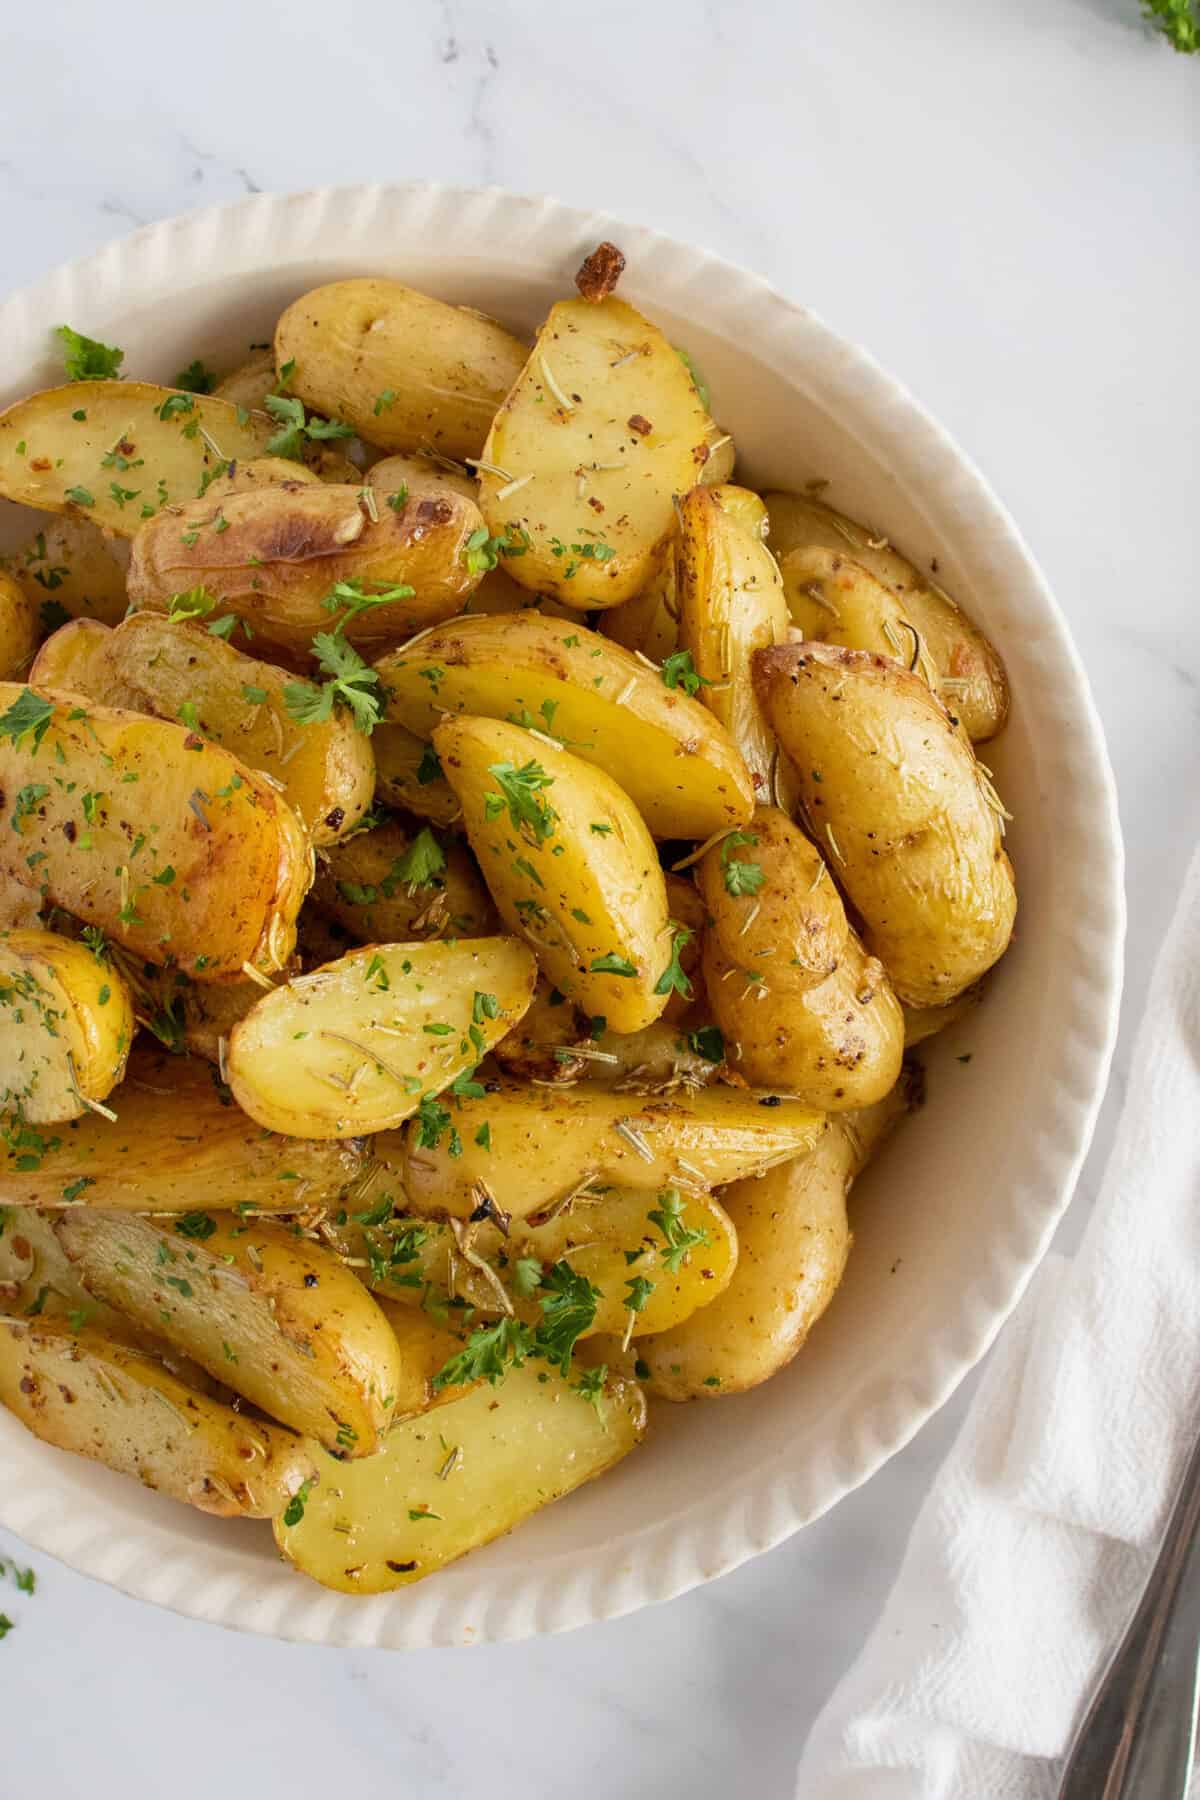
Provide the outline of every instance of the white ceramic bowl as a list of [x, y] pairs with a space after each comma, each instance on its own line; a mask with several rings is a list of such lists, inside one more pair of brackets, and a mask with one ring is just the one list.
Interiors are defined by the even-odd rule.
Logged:
[[[607, 236], [627, 252], [623, 290], [698, 358], [747, 480], [785, 488], [822, 475], [836, 504], [875, 523], [944, 581], [986, 628], [1007, 660], [1014, 700], [1007, 733], [985, 752], [1014, 816], [1009, 838], [1021, 893], [1017, 938], [977, 1016], [928, 1048], [928, 1101], [854, 1191], [855, 1250], [838, 1300], [798, 1360], [750, 1396], [657, 1411], [649, 1443], [615, 1472], [422, 1585], [362, 1601], [325, 1592], [279, 1563], [266, 1528], [215, 1522], [37, 1442], [9, 1417], [0, 1417], [0, 1522], [77, 1569], [186, 1614], [285, 1638], [345, 1645], [415, 1646], [516, 1638], [573, 1627], [681, 1593], [779, 1542], [870, 1476], [943, 1402], [988, 1346], [1025, 1287], [1070, 1196], [1104, 1086], [1115, 1030], [1121, 971], [1122, 861], [1114, 792], [1099, 724], [1064, 621], [1013, 524], [971, 463], [917, 404], [861, 351], [755, 277], [668, 237], [542, 200], [421, 184], [260, 197], [146, 228], [59, 272], [0, 307], [0, 399], [61, 379], [49, 327], [62, 320], [127, 350], [126, 372], [167, 380], [195, 356], [229, 367], [270, 330], [284, 304], [314, 284], [357, 273], [389, 274], [528, 331], [571, 283], [582, 253]], [[12, 544], [30, 521], [10, 506], [0, 515], [0, 542]]]

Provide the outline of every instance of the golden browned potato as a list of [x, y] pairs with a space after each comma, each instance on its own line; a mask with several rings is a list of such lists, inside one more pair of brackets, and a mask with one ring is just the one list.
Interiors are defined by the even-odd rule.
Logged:
[[[920, 635], [921, 653], [933, 667], [942, 698], [974, 741], [995, 737], [1003, 728], [1008, 714], [1008, 684], [1003, 662], [984, 634], [935, 580], [926, 578], [880, 534], [835, 511], [810, 495], [767, 493], [772, 547], [781, 560], [796, 550], [821, 550], [849, 556], [890, 589], [899, 601], [904, 617]], [[906, 631], [899, 632], [909, 651], [885, 651], [911, 663], [913, 650]], [[849, 646], [880, 651], [885, 647], [862, 640]], [[839, 636], [829, 641], [850, 643]]]
[[898, 594], [845, 552], [818, 546], [793, 550], [779, 561], [792, 623], [806, 641], [836, 644], [890, 657], [917, 671], [935, 691], [940, 691], [938, 675], [923, 647], [921, 637], [905, 613]]
[[387, 819], [320, 856], [312, 894], [313, 905], [343, 925], [355, 943], [394, 943], [425, 936], [482, 937], [497, 929], [498, 917], [471, 857], [460, 841], [440, 839], [427, 825], [418, 831], [396, 819]]
[[84, 520], [128, 539], [163, 508], [189, 501], [204, 492], [207, 478], [223, 472], [228, 461], [263, 455], [278, 427], [266, 413], [249, 413], [221, 399], [190, 394], [141, 381], [83, 380], [35, 393], [0, 412], [0, 495], [18, 503]]
[[766, 503], [758, 493], [751, 489], [725, 481], [716, 485], [707, 484], [720, 507], [756, 540], [764, 542], [768, 539], [769, 523]]
[[271, 785], [221, 748], [180, 725], [0, 683], [0, 790], [15, 797], [19, 816], [0, 838], [0, 882], [23, 884], [152, 961], [175, 963], [206, 981], [237, 975], [249, 964], [269, 971], [283, 966], [293, 950], [296, 916], [311, 879], [311, 852], [299, 821]]
[[1011, 935], [1017, 902], [1011, 866], [1003, 848], [999, 800], [941, 703], [920, 678], [888, 659], [828, 646], [799, 644], [758, 651], [753, 674], [764, 708], [795, 768], [813, 837], [828, 849], [834, 874], [863, 920], [866, 948], [881, 960], [900, 1000], [918, 1006], [945, 1004], [971, 985], [1004, 953]]
[[264, 1412], [349, 1458], [372, 1454], [391, 1418], [401, 1361], [395, 1336], [374, 1298], [329, 1249], [274, 1222], [240, 1219], [237, 1214], [197, 1211], [164, 1223], [80, 1206], [63, 1211], [54, 1228], [85, 1289], [164, 1339]]
[[478, 504], [478, 484], [472, 476], [444, 458], [434, 459], [428, 456], [396, 454], [382, 458], [372, 466], [367, 476], [368, 484], [384, 496], [406, 495], [410, 498], [436, 498], [446, 494], [457, 495]]
[[640, 592], [651, 575], [659, 548], [674, 528], [674, 497], [699, 479], [715, 430], [681, 359], [657, 327], [624, 302], [611, 296], [598, 304], [579, 299], [556, 303], [538, 334], [535, 349], [495, 417], [479, 465], [482, 511], [492, 533], [525, 543], [525, 554], [510, 558], [509, 571], [523, 586], [551, 594], [576, 610], [614, 606]]
[[220, 380], [213, 389], [213, 395], [243, 409], [262, 410], [267, 396], [275, 392], [278, 386], [278, 381], [273, 350], [268, 347], [253, 350], [245, 361]]
[[317, 1477], [313, 1448], [279, 1426], [248, 1417], [192, 1389], [145, 1352], [113, 1341], [93, 1326], [74, 1331], [62, 1320], [0, 1318], [0, 1399], [35, 1436], [56, 1447], [90, 1458], [178, 1501], [220, 1517], [274, 1518], [282, 1514], [302, 1487]]
[[256, 1211], [289, 1212], [335, 1204], [364, 1172], [367, 1151], [362, 1140], [320, 1143], [266, 1133], [239, 1109], [209, 1064], [139, 1044], [132, 1053], [124, 1082], [109, 1096], [117, 1124], [89, 1113], [67, 1129], [33, 1127], [12, 1118], [6, 1120], [0, 1150], [0, 1204], [56, 1208], [81, 1204], [130, 1212], [187, 1213], [200, 1207], [244, 1205]]
[[224, 472], [207, 485], [204, 497], [216, 502], [238, 494], [269, 488], [321, 485], [322, 476], [315, 470], [288, 458], [264, 456], [230, 463]]
[[499, 1209], [517, 1220], [535, 1220], [581, 1188], [608, 1184], [645, 1191], [677, 1186], [691, 1191], [723, 1185], [770, 1167], [808, 1148], [822, 1124], [821, 1115], [790, 1099], [728, 1086], [658, 1095], [615, 1092], [587, 1082], [566, 1088], [489, 1083], [483, 1096], [463, 1098], [441, 1117], [415, 1120], [404, 1132], [375, 1138], [372, 1147], [386, 1177], [399, 1179], [412, 1207], [423, 1216], [467, 1217], [477, 1208], [480, 1183], [492, 1194]]
[[268, 642], [307, 651], [315, 634], [338, 628], [354, 644], [384, 647], [459, 610], [480, 576], [471, 566], [466, 542], [481, 524], [477, 507], [460, 498], [411, 499], [397, 512], [385, 503], [371, 509], [359, 487], [292, 485], [237, 494], [215, 504], [206, 498], [149, 521], [136, 538], [129, 576], [129, 597], [136, 608], [166, 611], [173, 595], [202, 587], [218, 613], [234, 612]]
[[463, 1554], [511, 1530], [536, 1511], [610, 1468], [640, 1442], [645, 1430], [645, 1404], [638, 1386], [628, 1381], [606, 1381], [591, 1404], [563, 1375], [539, 1363], [512, 1370], [496, 1388], [482, 1385], [431, 1415], [403, 1422], [389, 1433], [379, 1455], [350, 1465], [331, 1465], [318, 1455], [321, 1479], [297, 1522], [277, 1524], [276, 1541], [288, 1560], [326, 1587], [353, 1594], [380, 1593], [420, 1580]]
[[[760, 1180], [744, 1180], [725, 1190], [721, 1199], [738, 1232], [739, 1264], [723, 1293], [711, 1304], [661, 1335], [639, 1340], [637, 1354], [652, 1394], [671, 1401], [718, 1397], [752, 1388], [773, 1375], [796, 1355], [833, 1297], [843, 1275], [852, 1240], [846, 1213], [846, 1193], [879, 1141], [904, 1112], [903, 1093], [898, 1089], [871, 1109], [832, 1117], [813, 1147], [804, 1155], [773, 1169]], [[595, 1339], [588, 1356], [601, 1358], [609, 1351], [609, 1341]]]
[[632, 652], [661, 665], [678, 649], [678, 604], [676, 592], [674, 542], [668, 539], [645, 586], [639, 594], [602, 614], [599, 624], [600, 633]]
[[452, 825], [462, 814], [456, 794], [445, 780], [432, 745], [404, 727], [384, 721], [378, 725], [371, 736], [376, 764], [376, 794], [386, 804], [403, 809], [440, 826]]
[[[139, 1335], [135, 1327], [84, 1289], [53, 1228], [54, 1213], [24, 1206], [0, 1208], [0, 1314], [66, 1320], [73, 1314], [76, 1327], [87, 1323], [122, 1342], [137, 1343]], [[198, 1368], [195, 1373], [208, 1380]]]
[[670, 924], [663, 875], [652, 840], [632, 801], [605, 772], [516, 725], [493, 719], [463, 717], [448, 719], [433, 735], [444, 773], [461, 800], [467, 835], [503, 920], [534, 947], [541, 967], [560, 990], [592, 1013], [603, 1013], [617, 1030], [636, 1030], [662, 1014], [673, 985], [678, 934]]
[[63, 622], [63, 615], [100, 620], [106, 624], [117, 624], [127, 608], [126, 581], [130, 549], [126, 539], [108, 535], [83, 517], [50, 517], [26, 544], [0, 561], [34, 603], [48, 628]]
[[41, 633], [38, 605], [14, 577], [0, 569], [0, 678], [7, 681], [23, 677], [30, 667]]
[[73, 1120], [89, 1110], [106, 1111], [101, 1105], [123, 1075], [135, 1024], [129, 990], [116, 973], [105, 968], [85, 945], [42, 929], [0, 932], [0, 1106], [32, 1125]]
[[712, 1014], [724, 1036], [726, 1063], [755, 1087], [775, 1083], [809, 1105], [828, 1111], [872, 1105], [895, 1084], [904, 1047], [901, 1011], [879, 961], [867, 956], [845, 917], [844, 908], [818, 851], [783, 812], [765, 807], [756, 814], [751, 828], [710, 849], [700, 866], [700, 883], [713, 923], [703, 954], [704, 982]]
[[31, 679], [49, 687], [64, 687], [106, 704], [189, 724], [204, 737], [225, 747], [242, 762], [272, 779], [316, 845], [332, 844], [355, 829], [374, 797], [375, 767], [370, 741], [344, 709], [334, 707], [328, 718], [300, 724], [286, 705], [291, 678], [278, 666], [243, 653], [197, 620], [146, 613], [133, 616], [112, 631], [82, 619], [60, 629], [39, 654]]
[[368, 945], [268, 993], [232, 1031], [225, 1065], [237, 1103], [264, 1128], [303, 1138], [345, 1139], [390, 1128], [426, 1107], [446, 1086], [466, 1080], [495, 1040], [520, 1018], [532, 998], [536, 969], [531, 952], [514, 937], [497, 937]]
[[779, 571], [768, 548], [705, 487], [695, 487], [681, 501], [676, 580], [679, 608], [679, 642], [700, 682], [698, 696], [731, 735], [750, 771], [759, 801], [789, 800], [789, 771], [779, 769], [778, 746], [752, 686], [750, 659], [755, 649], [787, 641], [789, 619]]
[[289, 388], [317, 411], [348, 421], [363, 439], [392, 453], [432, 449], [456, 461], [479, 455], [494, 414], [518, 376], [528, 351], [498, 324], [473, 309], [451, 305], [392, 280], [368, 277], [337, 281], [309, 291], [284, 311], [275, 330], [276, 367], [290, 366]]
[[458, 618], [379, 659], [377, 666], [388, 695], [387, 717], [421, 737], [429, 738], [445, 715], [463, 713], [518, 723], [560, 743], [575, 756], [606, 771], [636, 804], [650, 830], [658, 836], [704, 838], [724, 826], [743, 823], [752, 808], [752, 788], [745, 764], [727, 733], [700, 704], [632, 654], [581, 625], [556, 621], [530, 611], [494, 617]]
[[452, 1402], [476, 1383], [434, 1387], [434, 1380], [448, 1361], [462, 1350], [466, 1331], [437, 1323], [423, 1307], [397, 1304], [393, 1299], [376, 1299], [396, 1339], [399, 1361], [388, 1417], [392, 1424], [427, 1412], [436, 1407]]

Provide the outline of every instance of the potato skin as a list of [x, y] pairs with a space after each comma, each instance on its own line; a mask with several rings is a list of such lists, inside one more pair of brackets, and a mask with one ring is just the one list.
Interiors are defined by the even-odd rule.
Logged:
[[1010, 941], [1017, 902], [1012, 869], [1002, 845], [1000, 822], [973, 754], [942, 705], [921, 679], [888, 659], [850, 650], [805, 643], [755, 652], [753, 677], [767, 713], [796, 770], [813, 837], [827, 845], [836, 877], [863, 921], [865, 947], [882, 961], [898, 997], [911, 1006], [941, 1005], [953, 999], [997, 961]]
[[112, 631], [83, 619], [61, 629], [42, 649], [31, 678], [50, 686], [64, 686], [104, 703], [176, 722], [185, 704], [195, 708], [198, 731], [274, 781], [316, 845], [332, 844], [355, 829], [374, 797], [375, 769], [370, 739], [356, 728], [349, 714], [337, 707], [328, 720], [300, 725], [289, 713], [284, 695], [290, 679], [277, 665], [246, 654], [209, 632], [202, 623], [169, 619], [157, 612], [134, 615]]
[[[540, 965], [559, 990], [592, 1013], [605, 1015], [616, 1030], [634, 1031], [663, 1014], [669, 991], [657, 991], [670, 959], [672, 937], [663, 875], [651, 837], [631, 800], [606, 773], [570, 753], [531, 737], [525, 729], [499, 720], [464, 717], [448, 719], [433, 735], [445, 775], [461, 801], [467, 834], [499, 912], [510, 929], [533, 946]], [[545, 822], [539, 835], [527, 826], [518, 827], [502, 792], [497, 768], [521, 769], [532, 760], [549, 780], [537, 799]]]
[[326, 853], [320, 860], [311, 896], [313, 904], [344, 927], [356, 943], [393, 943], [419, 937], [480, 937], [494, 932], [498, 923], [496, 912], [470, 855], [459, 841], [450, 840], [441, 844], [446, 863], [439, 873], [421, 886], [403, 882], [396, 869], [418, 832], [398, 819], [389, 819]]
[[208, 1064], [141, 1041], [131, 1054], [124, 1082], [109, 1097], [119, 1125], [89, 1113], [64, 1131], [36, 1129], [36, 1141], [22, 1142], [19, 1131], [0, 1146], [0, 1204], [57, 1208], [82, 1204], [116, 1211], [185, 1213], [224, 1202], [228, 1207], [245, 1201], [257, 1211], [293, 1211], [299, 1206], [333, 1205], [363, 1172], [367, 1160], [365, 1141], [305, 1142], [269, 1134], [241, 1112]]
[[[740, 1181], [722, 1191], [722, 1203], [738, 1233], [739, 1263], [725, 1292], [670, 1331], [639, 1341], [637, 1353], [650, 1372], [646, 1378], [650, 1393], [667, 1400], [716, 1399], [757, 1386], [784, 1367], [798, 1352], [834, 1296], [843, 1275], [852, 1242], [846, 1211], [846, 1195], [854, 1178], [906, 1108], [899, 1087], [871, 1109], [832, 1116], [814, 1146], [804, 1154], [767, 1172], [762, 1178]], [[613, 1341], [596, 1338], [588, 1354], [604, 1360]]]
[[631, 797], [653, 835], [702, 838], [750, 816], [753, 792], [747, 768], [730, 736], [705, 708], [678, 688], [667, 688], [660, 675], [628, 651], [585, 627], [528, 611], [495, 617], [462, 617], [442, 625], [413, 645], [380, 657], [376, 665], [388, 694], [387, 717], [424, 738], [431, 735], [445, 712], [519, 721], [561, 739], [574, 755], [603, 770]]
[[496, 322], [387, 279], [365, 277], [334, 282], [309, 291], [283, 312], [275, 331], [275, 364], [295, 363], [289, 387], [313, 409], [351, 424], [362, 439], [392, 453], [432, 448], [455, 460], [480, 455], [493, 415], [518, 376], [528, 351]]
[[[0, 879], [38, 888], [43, 896], [151, 961], [175, 963], [207, 981], [239, 975], [248, 961], [269, 971], [284, 966], [294, 945], [296, 915], [311, 880], [311, 852], [299, 821], [271, 785], [223, 750], [175, 724], [89, 703], [85, 708], [59, 695], [40, 741], [32, 733], [0, 741], [0, 790], [9, 795], [44, 787], [16, 829], [0, 833]], [[21, 700], [21, 688], [0, 683], [0, 717]]]
[[54, 605], [73, 617], [95, 619], [109, 625], [118, 623], [127, 610], [126, 577], [129, 559], [128, 541], [106, 535], [96, 525], [81, 517], [47, 515], [37, 533], [23, 547], [0, 561], [38, 609]]
[[461, 809], [457, 796], [436, 767], [431, 745], [404, 727], [384, 720], [376, 728], [371, 738], [376, 764], [376, 794], [381, 801], [441, 826], [453, 824], [461, 817]]
[[135, 541], [129, 576], [129, 597], [135, 608], [166, 611], [172, 595], [202, 585], [221, 611], [235, 612], [269, 643], [307, 653], [315, 633], [330, 631], [339, 615], [321, 605], [338, 582], [358, 580], [367, 593], [395, 585], [411, 585], [414, 596], [375, 606], [346, 620], [343, 634], [355, 645], [382, 648], [459, 611], [481, 577], [467, 568], [464, 547], [482, 521], [474, 503], [458, 497], [413, 498], [398, 512], [384, 505], [373, 520], [361, 503], [359, 487], [293, 484], [236, 494], [214, 505], [207, 497], [148, 521]]
[[[406, 490], [410, 498], [437, 498], [451, 493], [478, 504], [478, 484], [473, 477], [419, 455], [394, 454], [381, 459], [372, 466], [366, 477], [368, 484], [382, 494], [390, 496]], [[523, 599], [523, 590], [517, 590]]]
[[204, 497], [214, 502], [239, 494], [256, 491], [265, 488], [319, 486], [322, 479], [316, 470], [290, 459], [264, 456], [231, 462], [224, 474], [218, 476], [207, 486]]
[[[942, 699], [973, 741], [989, 740], [1004, 729], [1010, 704], [1004, 662], [983, 632], [937, 583], [927, 579], [880, 534], [807, 495], [773, 492], [765, 495], [770, 521], [772, 547], [782, 562], [798, 549], [819, 550], [851, 558], [889, 589], [920, 636], [923, 655], [929, 659]], [[864, 638], [831, 633], [828, 641], [885, 654], [902, 654]]]
[[123, 1075], [135, 1027], [130, 992], [114, 971], [105, 968], [83, 944], [42, 929], [0, 932], [0, 1106], [16, 1111], [31, 1125], [74, 1120], [88, 1110], [87, 1101], [103, 1101]]
[[295, 1492], [318, 1473], [311, 1446], [279, 1426], [248, 1417], [192, 1388], [146, 1354], [113, 1341], [95, 1326], [73, 1331], [65, 1322], [46, 1319], [22, 1320], [0, 1317], [0, 1400], [37, 1438], [137, 1479], [142, 1485], [217, 1517], [275, 1518], [283, 1513]]
[[38, 606], [13, 576], [0, 569], [0, 679], [12, 680], [24, 675], [31, 663], [41, 635]]
[[[771, 959], [771, 968], [786, 969], [788, 984], [798, 989], [825, 980], [834, 972], [844, 951], [849, 930], [843, 905], [818, 853], [786, 813], [775, 807], [761, 805], [746, 828], [713, 845], [697, 866], [696, 879], [716, 944], [725, 957], [748, 968], [757, 967], [760, 953]], [[738, 866], [751, 870], [738, 878]]]

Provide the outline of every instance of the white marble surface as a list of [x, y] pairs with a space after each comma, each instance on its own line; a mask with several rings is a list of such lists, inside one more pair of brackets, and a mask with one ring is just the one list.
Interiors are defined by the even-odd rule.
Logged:
[[[248, 191], [373, 178], [434, 176], [554, 193], [701, 241], [755, 268], [872, 348], [968, 446], [1022, 524], [1071, 618], [1109, 734], [1127, 836], [1131, 919], [1127, 1019], [1108, 1110], [1064, 1238], [1069, 1246], [1091, 1197], [1150, 963], [1200, 821], [1199, 388], [1200, 72], [1138, 26], [1135, 0], [857, 0], [745, 0], [740, 9], [690, 0], [552, 7], [537, 0], [408, 0], [407, 4], [294, 0], [288, 11], [219, 0], [197, 9], [55, 0], [25, 12], [6, 45], [6, 102], [0, 126], [0, 287], [8, 289], [136, 224]], [[194, 1800], [220, 1793], [284, 1800], [350, 1773], [406, 1799], [490, 1795], [722, 1796], [749, 1774], [766, 1800], [785, 1794], [806, 1727], [868, 1628], [895, 1571], [910, 1520], [960, 1416], [963, 1394], [867, 1488], [788, 1545], [703, 1591], [630, 1619], [538, 1644], [395, 1657], [289, 1648], [226, 1634], [133, 1604], [36, 1556], [37, 1596], [0, 1587], [0, 1606], [17, 1624], [0, 1647], [0, 1800], [31, 1790], [103, 1800], [129, 1790]]]

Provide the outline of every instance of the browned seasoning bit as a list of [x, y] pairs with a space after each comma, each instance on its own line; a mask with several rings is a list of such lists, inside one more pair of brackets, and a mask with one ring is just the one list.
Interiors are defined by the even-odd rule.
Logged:
[[604, 241], [584, 260], [575, 277], [577, 288], [584, 299], [598, 304], [613, 292], [626, 266], [624, 254], [611, 242]]
[[653, 428], [651, 422], [639, 413], [634, 413], [627, 421], [628, 428], [640, 436], [648, 436]]

